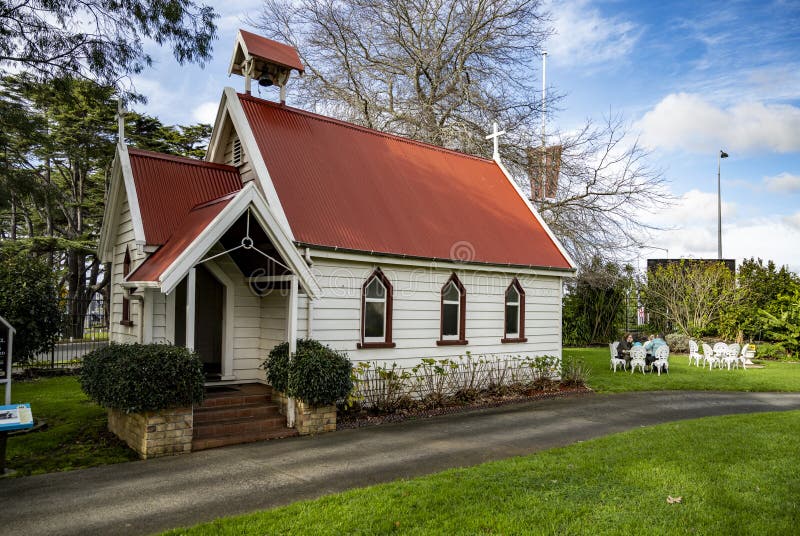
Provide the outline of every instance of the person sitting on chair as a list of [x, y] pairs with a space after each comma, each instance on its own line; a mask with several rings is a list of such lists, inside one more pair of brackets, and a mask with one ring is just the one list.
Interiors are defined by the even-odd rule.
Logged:
[[651, 335], [649, 340], [644, 344], [644, 346], [647, 352], [646, 361], [646, 365], [649, 367], [655, 360], [656, 350], [662, 346], [666, 346], [667, 344], [664, 339], [664, 334], [659, 334], [657, 335]]
[[629, 365], [631, 359], [630, 352], [629, 352], [633, 344], [633, 337], [631, 333], [626, 333], [620, 341], [617, 348], [617, 357], [626, 361], [626, 364]]

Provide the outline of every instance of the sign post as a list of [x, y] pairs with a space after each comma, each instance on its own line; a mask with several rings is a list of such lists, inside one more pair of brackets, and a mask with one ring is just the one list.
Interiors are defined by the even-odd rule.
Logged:
[[0, 384], [5, 384], [5, 393], [4, 404], [9, 406], [11, 395], [12, 356], [13, 338], [16, 330], [2, 317], [0, 317]]
[[4, 318], [0, 316], [0, 384], [5, 384], [5, 405], [0, 406], [0, 475], [6, 474], [6, 449], [8, 432], [27, 429], [34, 427], [30, 404], [21, 404], [11, 405], [12, 360], [13, 356], [13, 337], [16, 331]]

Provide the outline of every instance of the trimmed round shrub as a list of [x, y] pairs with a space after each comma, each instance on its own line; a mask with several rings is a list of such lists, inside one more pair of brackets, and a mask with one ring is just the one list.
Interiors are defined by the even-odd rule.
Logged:
[[689, 338], [687, 335], [680, 333], [673, 333], [665, 336], [665, 341], [672, 352], [688, 352], [689, 348]]
[[197, 355], [183, 347], [161, 344], [112, 344], [106, 347], [96, 350], [84, 356], [80, 379], [81, 388], [93, 400], [102, 406], [130, 413], [150, 412], [201, 403], [203, 399], [205, 378], [201, 361]]
[[[262, 363], [262, 367], [266, 370], [267, 381], [274, 389], [283, 393], [287, 393], [289, 357], [289, 346], [288, 341], [275, 346], [270, 352], [267, 359]], [[307, 341], [305, 340], [298, 340], [298, 348]]]
[[331, 405], [346, 398], [353, 388], [352, 375], [352, 364], [344, 353], [336, 351], [318, 341], [310, 339], [302, 339], [297, 341], [297, 352], [290, 363], [288, 353], [288, 343], [280, 344], [273, 349], [263, 365], [267, 372], [267, 378], [272, 387], [288, 395], [299, 399], [311, 406]]

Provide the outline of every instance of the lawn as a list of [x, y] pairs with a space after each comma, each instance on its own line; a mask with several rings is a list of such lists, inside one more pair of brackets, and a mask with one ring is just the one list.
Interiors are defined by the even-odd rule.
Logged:
[[[800, 483], [796, 469], [800, 448], [796, 433], [800, 428], [800, 411], [699, 419], [639, 429], [531, 455], [414, 479], [345, 492], [264, 512], [219, 520], [190, 529], [179, 529], [165, 534], [215, 535], [220, 534], [532, 534], [796, 534], [800, 521]], [[669, 496], [682, 498], [680, 503], [668, 504]]]
[[781, 391], [788, 392], [800, 392], [800, 363], [788, 362], [765, 361], [763, 369], [735, 369], [730, 371], [689, 366], [687, 354], [673, 354], [669, 360], [669, 374], [643, 374], [638, 371], [633, 374], [619, 370], [615, 373], [609, 367], [610, 355], [607, 347], [600, 348], [564, 348], [563, 355], [565, 360], [578, 359], [586, 363], [590, 367], [589, 386], [599, 392], [613, 392], [655, 390], [713, 390], [767, 392]]
[[[68, 470], [137, 459], [136, 454], [107, 431], [106, 412], [87, 398], [80, 389], [76, 378], [70, 376], [13, 382], [12, 402], [30, 402], [35, 418], [47, 421], [47, 428], [42, 431], [8, 438], [7, 467], [17, 470], [18, 476]], [[686, 355], [675, 355], [670, 358], [670, 374], [657, 375], [623, 372], [614, 373], [609, 368], [608, 348], [569, 348], [564, 350], [564, 359], [581, 359], [591, 368], [589, 384], [595, 391], [608, 393], [637, 390], [728, 390], [751, 391], [800, 391], [800, 363], [767, 362], [765, 369], [733, 370], [709, 370], [689, 366]]]
[[107, 431], [106, 411], [90, 401], [80, 389], [77, 379], [73, 375], [27, 381], [16, 381], [12, 383], [12, 403], [29, 402], [35, 419], [44, 421], [48, 424], [45, 430], [7, 438], [7, 467], [17, 471], [18, 476], [82, 468], [137, 459], [136, 453]]

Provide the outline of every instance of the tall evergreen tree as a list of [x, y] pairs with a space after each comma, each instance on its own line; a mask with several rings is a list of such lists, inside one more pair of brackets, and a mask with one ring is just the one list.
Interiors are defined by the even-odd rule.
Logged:
[[[0, 190], [3, 194], [3, 216], [0, 220], [0, 246], [5, 249], [37, 255], [46, 255], [52, 268], [62, 275], [60, 284], [70, 305], [72, 318], [81, 318], [92, 295], [103, 290], [107, 282], [96, 249], [105, 203], [106, 187], [117, 135], [115, 88], [84, 79], [62, 78], [44, 84], [26, 73], [4, 78], [0, 81], [0, 109], [5, 112], [0, 120]], [[148, 149], [192, 157], [202, 157], [210, 130], [209, 125], [167, 126], [149, 116], [133, 113], [128, 118], [128, 143]], [[81, 328], [79, 323], [72, 327], [77, 337]]]

